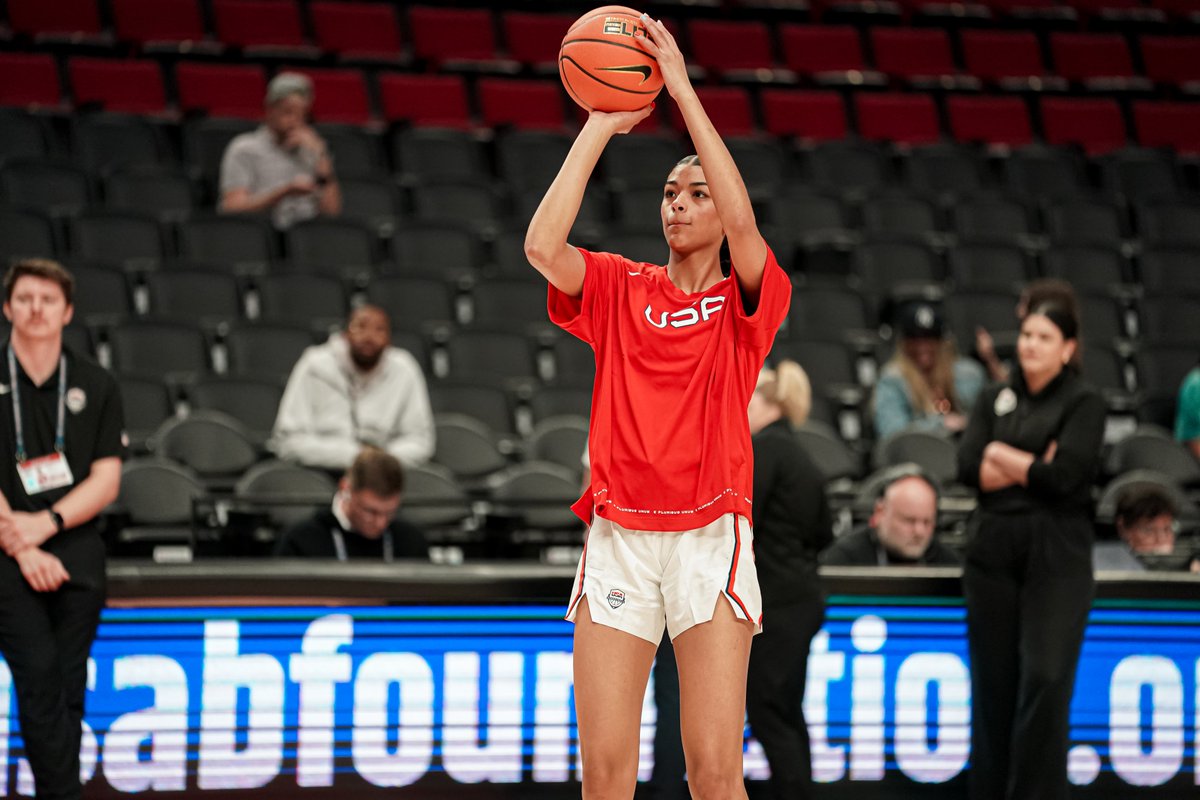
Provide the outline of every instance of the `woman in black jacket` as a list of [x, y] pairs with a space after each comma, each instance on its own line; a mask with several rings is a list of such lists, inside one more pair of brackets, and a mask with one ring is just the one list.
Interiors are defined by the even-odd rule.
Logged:
[[753, 640], [748, 674], [747, 697], [748, 718], [754, 735], [763, 746], [770, 767], [772, 792], [775, 800], [804, 800], [811, 796], [811, 761], [808, 732], [802, 709], [810, 642], [823, 624], [825, 603], [817, 574], [817, 555], [832, 539], [832, 524], [822, 476], [798, 443], [793, 430], [807, 419], [812, 395], [806, 374], [796, 362], [782, 361], [775, 370], [763, 370], [748, 409], [754, 456], [753, 508], [756, 560], [764, 610], [763, 632]]
[[1075, 366], [1079, 341], [1079, 319], [1070, 306], [1051, 302], [1034, 307], [1022, 321], [1017, 350], [1019, 365], [1006, 382], [988, 388], [977, 401], [958, 453], [959, 480], [978, 489], [980, 503], [971, 524], [963, 575], [972, 676], [972, 763], [969, 781], [970, 800], [1065, 800], [1069, 794], [1066, 769], [1070, 705], [1077, 665], [1094, 589], [1091, 555], [1093, 539], [1090, 485], [1098, 469], [1106, 409], [1101, 395], [1081, 380]]

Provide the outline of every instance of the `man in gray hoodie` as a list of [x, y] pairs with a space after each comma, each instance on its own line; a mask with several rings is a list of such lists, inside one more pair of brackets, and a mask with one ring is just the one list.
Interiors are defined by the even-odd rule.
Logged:
[[384, 309], [366, 304], [352, 311], [345, 330], [332, 335], [325, 344], [307, 348], [293, 368], [277, 414], [271, 445], [279, 457], [313, 467], [342, 472], [348, 467], [365, 444], [385, 449], [408, 468], [426, 462], [434, 452], [435, 432], [429, 397], [421, 366], [408, 351], [391, 346], [391, 323]]

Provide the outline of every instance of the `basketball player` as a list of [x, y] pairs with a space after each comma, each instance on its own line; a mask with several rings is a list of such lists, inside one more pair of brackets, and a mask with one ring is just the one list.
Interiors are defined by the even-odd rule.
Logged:
[[[649, 116], [652, 109], [612, 113], [592, 112], [530, 223], [525, 246], [528, 259], [549, 281], [548, 311], [552, 321], [593, 346], [597, 366], [590, 435], [591, 481], [574, 510], [591, 525], [566, 616], [574, 622], [574, 688], [583, 762], [584, 798], [631, 798], [636, 784], [641, 711], [649, 672], [664, 627], [674, 643], [680, 680], [682, 740], [693, 798], [746, 799], [742, 769], [746, 677], [751, 638], [761, 625], [761, 599], [753, 558], [751, 525], [752, 451], [746, 410], [761, 366], [789, 306], [791, 285], [759, 232], [742, 177], [691, 86], [680, 49], [664, 25], [643, 15], [645, 49], [657, 58], [667, 90], [680, 109], [698, 154], [681, 160], [666, 178], [660, 210], [669, 255], [665, 266], [637, 263], [619, 255], [579, 250], [566, 242], [589, 178], [607, 142]], [[731, 275], [722, 275], [723, 246], [731, 259]]]

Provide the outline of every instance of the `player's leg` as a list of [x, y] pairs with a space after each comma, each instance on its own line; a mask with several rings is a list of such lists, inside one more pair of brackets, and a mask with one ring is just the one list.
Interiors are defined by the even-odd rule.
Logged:
[[593, 621], [588, 606], [588, 598], [579, 601], [575, 617], [574, 652], [574, 691], [583, 769], [583, 800], [628, 800], [633, 797], [637, 776], [642, 708], [650, 670], [656, 651], [656, 645], [648, 640]]
[[746, 798], [743, 776], [743, 752], [747, 669], [754, 624], [737, 616], [724, 595], [718, 595], [712, 619], [685, 630], [673, 639], [679, 671], [681, 703], [681, 723], [689, 786], [695, 800], [733, 800]]

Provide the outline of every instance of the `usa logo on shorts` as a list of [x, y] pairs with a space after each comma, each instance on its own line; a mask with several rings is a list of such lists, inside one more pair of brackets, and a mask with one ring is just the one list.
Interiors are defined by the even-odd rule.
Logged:
[[607, 596], [607, 601], [611, 608], [616, 609], [623, 605], [625, 601], [625, 593], [618, 589], [612, 589]]

